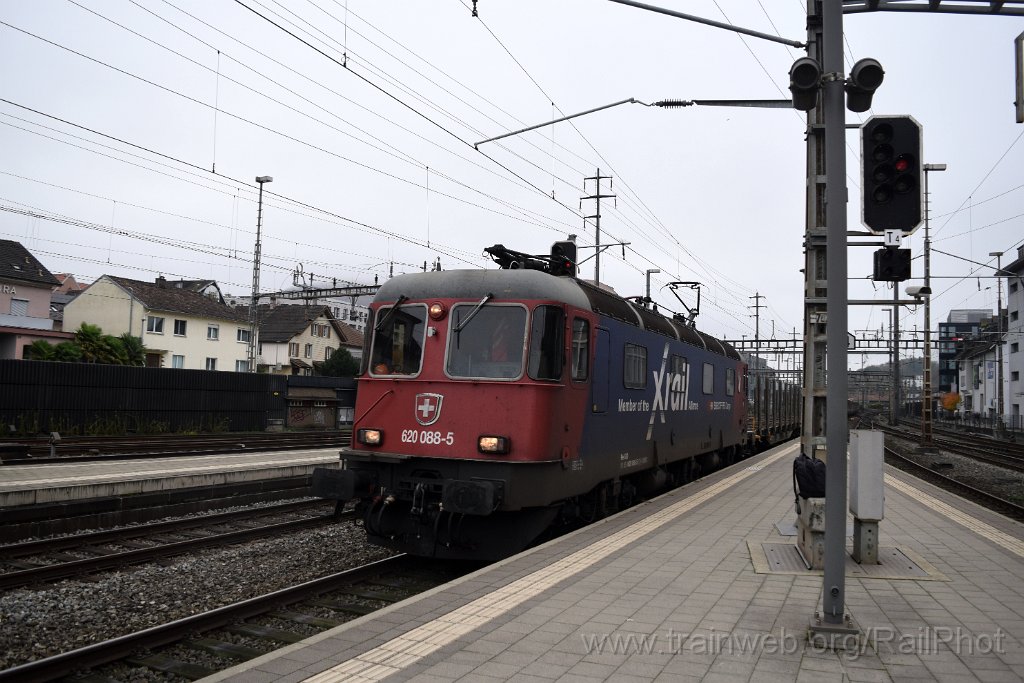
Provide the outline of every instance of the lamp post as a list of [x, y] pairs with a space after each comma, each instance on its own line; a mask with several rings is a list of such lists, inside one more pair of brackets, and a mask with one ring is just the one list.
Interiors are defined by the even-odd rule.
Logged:
[[249, 372], [257, 372], [256, 355], [256, 340], [258, 328], [258, 300], [261, 251], [262, 197], [264, 184], [273, 181], [272, 176], [259, 176], [255, 179], [259, 186], [257, 225], [256, 240], [254, 250], [252, 287], [249, 311], [249, 337], [247, 351], [247, 362]]
[[1000, 436], [1003, 432], [1003, 350], [1001, 300], [1001, 282], [1002, 278], [1001, 259], [1003, 252], [997, 251], [988, 254], [997, 258], [997, 268], [996, 272], [997, 278], [997, 336], [996, 340], [997, 360], [997, 373], [996, 408], [997, 422], [996, 427]]
[[651, 287], [650, 282], [652, 274], [661, 273], [660, 269], [648, 269], [646, 272], [646, 304], [651, 304]]
[[[924, 352], [923, 375], [922, 408], [922, 445], [928, 445], [932, 444], [932, 430], [933, 424], [932, 406], [933, 408], [931, 373], [931, 337], [930, 296], [925, 296], [924, 301]], [[924, 253], [924, 287], [930, 291], [930, 242], [929, 219], [930, 209], [928, 183], [929, 173], [933, 171], [946, 171], [947, 164], [924, 164], [925, 228]]]

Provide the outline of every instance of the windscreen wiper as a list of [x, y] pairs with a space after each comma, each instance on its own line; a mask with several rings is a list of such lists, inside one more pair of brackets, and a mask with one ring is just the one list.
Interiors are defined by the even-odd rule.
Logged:
[[466, 326], [488, 301], [494, 297], [493, 293], [488, 293], [481, 299], [475, 307], [468, 315], [455, 329], [454, 332], [457, 333], [461, 332]]
[[397, 300], [375, 327], [375, 331], [380, 332], [391, 319], [397, 310], [401, 305], [410, 298], [404, 295], [400, 295]]

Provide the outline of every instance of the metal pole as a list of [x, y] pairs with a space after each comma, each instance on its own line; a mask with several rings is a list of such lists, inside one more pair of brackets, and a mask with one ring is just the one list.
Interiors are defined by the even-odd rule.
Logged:
[[[933, 430], [933, 410], [931, 364], [931, 321], [930, 294], [924, 299], [924, 358], [922, 404], [922, 444], [928, 445], [932, 444]], [[924, 287], [930, 291], [930, 230], [929, 217], [930, 211], [929, 172], [946, 170], [946, 164], [924, 164], [925, 233], [924, 248]]]
[[1002, 251], [988, 254], [997, 258], [997, 337], [996, 342], [997, 360], [996, 414], [997, 420], [996, 425], [997, 433], [1001, 435], [1003, 431], [1003, 355], [1002, 322], [1001, 287], [1002, 278], [1001, 261]]
[[900, 312], [898, 300], [899, 300], [899, 283], [894, 283], [894, 299], [892, 321], [894, 363], [893, 368], [894, 396], [894, 404], [895, 408], [892, 417], [891, 424], [897, 425], [902, 411], [901, 398], [901, 375], [899, 345], [899, 318]]
[[247, 351], [247, 363], [249, 372], [257, 372], [256, 353], [256, 340], [258, 328], [258, 301], [260, 270], [261, 252], [262, 197], [264, 184], [273, 180], [271, 176], [258, 176], [255, 181], [259, 184], [258, 209], [256, 240], [254, 250], [252, 289], [249, 310], [249, 337]]
[[651, 289], [650, 280], [652, 274], [661, 273], [660, 269], [648, 269], [646, 272], [646, 303], [649, 304], [651, 303]]
[[848, 269], [846, 248], [847, 230], [847, 203], [842, 0], [823, 0], [823, 84], [822, 100], [825, 124], [827, 259], [827, 302], [826, 347], [827, 379], [826, 448], [828, 463], [826, 478], [825, 555], [823, 586], [823, 619], [826, 624], [841, 625], [845, 618], [845, 548], [847, 497], [847, 454], [848, 428], [846, 407], [848, 391], [847, 364], [848, 293], [847, 284]]

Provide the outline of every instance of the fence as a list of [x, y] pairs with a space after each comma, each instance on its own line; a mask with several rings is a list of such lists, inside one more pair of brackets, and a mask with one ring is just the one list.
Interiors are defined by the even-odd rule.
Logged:
[[28, 436], [55, 431], [64, 434], [104, 434], [229, 431], [263, 431], [271, 418], [282, 420], [285, 416], [288, 377], [278, 375], [17, 360], [0, 359], [0, 428], [10, 436]]

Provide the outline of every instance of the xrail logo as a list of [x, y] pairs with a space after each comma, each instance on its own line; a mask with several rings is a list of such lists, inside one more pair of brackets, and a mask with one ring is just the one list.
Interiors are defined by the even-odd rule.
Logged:
[[689, 400], [689, 363], [679, 356], [672, 356], [673, 362], [670, 367], [669, 344], [665, 343], [660, 371], [652, 371], [655, 388], [654, 397], [646, 440], [651, 440], [656, 418], [660, 418], [660, 423], [665, 424], [665, 412], [670, 411], [674, 412], [697, 409], [696, 403], [691, 404]]

